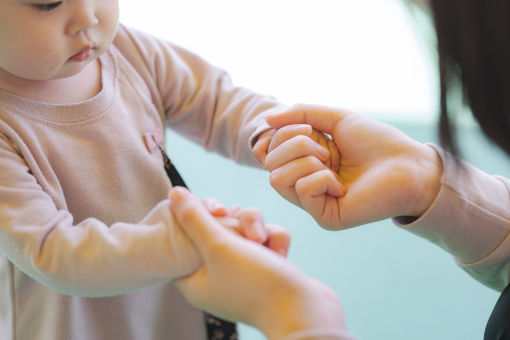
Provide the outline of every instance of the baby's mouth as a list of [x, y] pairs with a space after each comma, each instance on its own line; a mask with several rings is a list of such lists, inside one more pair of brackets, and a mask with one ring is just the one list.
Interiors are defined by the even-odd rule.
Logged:
[[95, 48], [91, 45], [88, 45], [83, 48], [77, 53], [69, 58], [69, 60], [78, 62], [82, 62], [88, 60], [91, 56], [91, 51]]

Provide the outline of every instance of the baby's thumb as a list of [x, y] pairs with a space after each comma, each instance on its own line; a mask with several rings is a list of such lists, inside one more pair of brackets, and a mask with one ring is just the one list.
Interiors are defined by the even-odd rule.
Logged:
[[200, 253], [204, 253], [210, 243], [225, 231], [223, 227], [214, 219], [204, 206], [201, 201], [196, 198], [193, 194], [183, 187], [175, 187], [170, 191], [169, 198], [171, 203], [170, 207], [177, 221], [184, 232], [191, 240], [195, 245]]

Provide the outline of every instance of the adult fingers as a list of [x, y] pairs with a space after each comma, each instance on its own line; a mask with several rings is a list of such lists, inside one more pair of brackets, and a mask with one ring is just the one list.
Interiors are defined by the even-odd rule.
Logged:
[[227, 230], [216, 221], [198, 199], [186, 189], [182, 187], [174, 187], [170, 192], [169, 197], [171, 204], [171, 209], [180, 225], [183, 230], [197, 247], [201, 251], [207, 249], [213, 240], [224, 237]]
[[297, 181], [296, 186], [296, 191], [300, 197], [301, 201], [301, 196], [312, 197], [324, 194], [335, 197], [341, 197], [345, 195], [346, 189], [339, 180], [338, 176], [333, 173], [330, 169], [325, 169], [313, 173]]
[[268, 115], [266, 118], [267, 123], [273, 128], [278, 129], [284, 126], [292, 124], [308, 124], [321, 131], [331, 134], [334, 132], [335, 127], [345, 116], [349, 114], [348, 112], [342, 110], [315, 105], [308, 105], [300, 104], [282, 112]]
[[291, 161], [308, 156], [314, 156], [323, 162], [329, 158], [329, 151], [310, 138], [302, 135], [298, 135], [284, 142], [266, 156], [265, 168], [271, 171]]
[[292, 203], [298, 206], [302, 206], [295, 191], [295, 185], [298, 180], [320, 170], [326, 169], [325, 165], [318, 159], [312, 156], [308, 156], [290, 162], [272, 171], [270, 175], [270, 184], [280, 195]]
[[340, 227], [339, 226], [341, 216], [340, 213], [339, 199], [346, 194], [346, 190], [338, 178], [330, 169], [318, 171], [297, 181], [295, 188], [297, 195], [303, 208], [309, 212], [324, 228], [332, 229]]
[[311, 126], [306, 124], [294, 124], [292, 125], [284, 126], [276, 131], [272, 138], [267, 150], [268, 153], [275, 149], [278, 146], [287, 140], [299, 135], [311, 136], [312, 132]]

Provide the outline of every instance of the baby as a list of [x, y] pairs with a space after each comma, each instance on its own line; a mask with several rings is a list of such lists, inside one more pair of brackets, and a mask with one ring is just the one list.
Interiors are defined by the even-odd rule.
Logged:
[[[172, 216], [167, 195], [171, 186], [163, 167], [164, 128], [170, 127], [203, 146], [245, 164], [257, 165], [249, 149], [259, 134], [267, 129], [263, 117], [282, 108], [275, 100], [232, 85], [226, 73], [184, 49], [118, 23], [118, 0], [0, 0], [0, 288], [4, 297], [0, 314], [0, 333], [3, 339], [101, 340], [168, 339], [207, 339], [203, 312], [189, 305], [171, 283], [175, 279], [190, 274], [200, 266], [201, 259]], [[216, 215], [238, 219], [234, 226], [242, 234], [284, 255], [288, 247], [288, 234], [265, 227], [259, 213], [216, 210], [213, 204], [210, 210]]]

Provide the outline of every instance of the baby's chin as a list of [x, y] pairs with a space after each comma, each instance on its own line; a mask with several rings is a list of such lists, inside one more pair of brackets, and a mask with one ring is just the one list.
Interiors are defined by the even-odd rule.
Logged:
[[24, 82], [42, 82], [62, 79], [66, 79], [71, 78], [77, 76], [82, 72], [88, 67], [90, 67], [95, 60], [97, 63], [97, 58], [92, 61], [80, 65], [76, 64], [67, 65], [68, 63], [54, 67], [50, 68], [50, 70], [25, 70], [22, 72], [10, 72], [0, 69], [0, 79], [2, 76], [1, 72], [9, 73], [8, 79], [11, 81]]
[[98, 66], [98, 61], [99, 63], [98, 57], [94, 57], [84, 61], [80, 62], [70, 61], [66, 62], [62, 67], [61, 71], [57, 73], [49, 79], [57, 80], [58, 79], [66, 79], [74, 77], [78, 77], [85, 71], [89, 71]]

